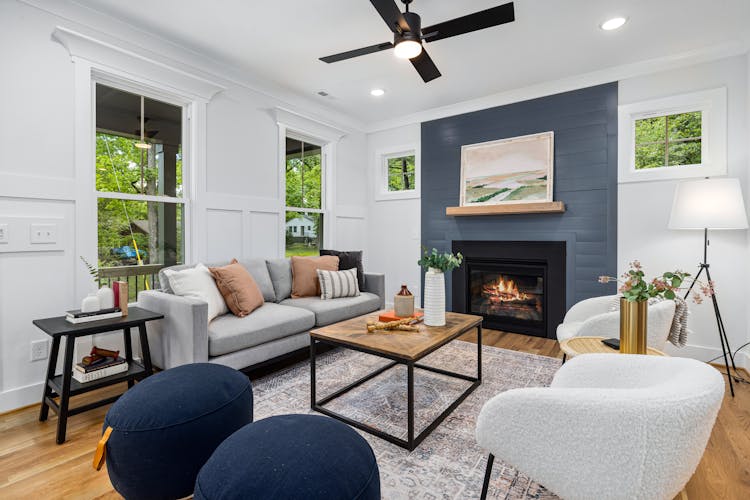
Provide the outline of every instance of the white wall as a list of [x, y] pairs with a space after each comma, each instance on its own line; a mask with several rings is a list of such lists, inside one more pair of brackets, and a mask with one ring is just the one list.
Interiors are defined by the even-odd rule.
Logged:
[[76, 186], [83, 180], [76, 178], [74, 104], [75, 67], [67, 50], [50, 37], [57, 25], [98, 37], [114, 38], [171, 59], [174, 65], [189, 72], [196, 67], [226, 88], [207, 103], [205, 190], [193, 202], [192, 231], [196, 238], [192, 250], [195, 259], [215, 260], [233, 257], [274, 256], [283, 253], [283, 194], [279, 189], [279, 136], [273, 109], [280, 106], [306, 116], [321, 117], [345, 131], [336, 148], [332, 220], [335, 247], [363, 248], [366, 242], [367, 176], [365, 135], [319, 105], [286, 101], [255, 90], [213, 62], [109, 18], [71, 6], [70, 15], [56, 15], [44, 9], [60, 9], [64, 2], [37, 1], [42, 9], [17, 1], [0, 1], [0, 65], [3, 69], [0, 93], [6, 97], [0, 124], [0, 218], [24, 216], [61, 218], [60, 248], [45, 252], [5, 251], [0, 246], [0, 412], [39, 401], [47, 361], [30, 362], [30, 341], [47, 338], [31, 324], [32, 319], [58, 315], [81, 304], [72, 284], [85, 272], [77, 256], [95, 249], [76, 248], [76, 241], [95, 241], [96, 227], [75, 227], [76, 206], [83, 202]]
[[[618, 190], [618, 272], [622, 274], [631, 260], [639, 259], [649, 275], [679, 268], [695, 274], [702, 259], [703, 234], [699, 231], [674, 231], [667, 228], [676, 181], [620, 183]], [[713, 62], [621, 81], [619, 87], [619, 104], [626, 104], [679, 94], [722, 87], [727, 87], [728, 103], [728, 142], [727, 146], [728, 176], [739, 178], [745, 187], [748, 182], [748, 57], [738, 56]], [[709, 260], [730, 344], [735, 349], [748, 341], [748, 235], [746, 231], [716, 231], [710, 234]], [[711, 301], [709, 300], [698, 306], [689, 301], [691, 313], [688, 325], [693, 331], [684, 350], [669, 349], [669, 353], [706, 360], [720, 354], [720, 346]], [[747, 204], [749, 191], [745, 189], [744, 195]]]
[[367, 139], [367, 159], [369, 183], [366, 195], [368, 202], [368, 217], [367, 226], [368, 236], [366, 256], [367, 268], [373, 271], [386, 273], [386, 303], [392, 304], [392, 296], [398, 292], [401, 284], [405, 283], [414, 295], [417, 304], [421, 304], [421, 272], [417, 263], [421, 250], [421, 203], [419, 198], [398, 200], [375, 200], [378, 187], [378, 177], [381, 173], [379, 152], [414, 144], [419, 152], [421, 141], [421, 124], [413, 124], [397, 128], [368, 134]]

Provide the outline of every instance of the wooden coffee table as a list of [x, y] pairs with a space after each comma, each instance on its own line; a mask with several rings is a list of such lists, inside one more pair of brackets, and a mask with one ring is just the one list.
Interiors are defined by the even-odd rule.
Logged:
[[[618, 354], [619, 350], [614, 349], [602, 343], [605, 337], [593, 336], [581, 336], [567, 339], [560, 342], [560, 348], [566, 356], [571, 357], [582, 354], [593, 353], [607, 353]], [[647, 355], [667, 356], [665, 353], [652, 347], [647, 347]]]
[[[446, 326], [430, 327], [420, 324], [418, 332], [397, 331], [368, 333], [366, 326], [368, 320], [377, 320], [378, 312], [315, 329], [310, 332], [311, 394], [311, 408], [411, 451], [416, 448], [481, 382], [481, 358], [482, 316], [446, 312]], [[357, 421], [328, 409], [324, 405], [399, 364], [407, 365], [407, 439], [405, 440], [364, 423]], [[317, 401], [316, 395], [316, 360], [318, 343], [342, 347], [389, 359], [393, 361]], [[414, 375], [416, 368], [467, 381], [473, 382], [459, 397], [422, 431], [415, 435], [414, 388]], [[477, 373], [476, 377], [419, 364], [421, 359], [475, 327], [477, 331]]]

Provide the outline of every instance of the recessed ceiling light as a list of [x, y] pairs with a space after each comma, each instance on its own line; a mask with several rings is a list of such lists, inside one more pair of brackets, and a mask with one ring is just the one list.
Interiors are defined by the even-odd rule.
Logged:
[[616, 17], [605, 21], [600, 26], [600, 28], [606, 31], [616, 30], [621, 27], [627, 22], [627, 18], [621, 17]]
[[383, 96], [385, 93], [384, 89], [376, 88], [374, 90], [373, 88], [370, 92], [371, 95], [376, 97]]

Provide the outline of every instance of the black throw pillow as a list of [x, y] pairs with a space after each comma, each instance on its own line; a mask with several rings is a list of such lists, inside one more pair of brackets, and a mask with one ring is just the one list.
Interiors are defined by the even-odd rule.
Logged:
[[358, 285], [361, 291], [364, 291], [364, 271], [362, 259], [363, 251], [347, 251], [327, 250], [321, 249], [319, 253], [322, 256], [335, 256], [339, 257], [339, 270], [346, 270], [356, 268], [357, 272]]

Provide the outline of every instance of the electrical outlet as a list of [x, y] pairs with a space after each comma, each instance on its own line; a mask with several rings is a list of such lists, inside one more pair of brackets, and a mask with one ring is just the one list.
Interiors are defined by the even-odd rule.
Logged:
[[57, 240], [57, 224], [31, 224], [30, 228], [31, 232], [30, 237], [30, 242], [33, 244], [54, 244]]
[[49, 352], [49, 343], [47, 339], [43, 340], [37, 340], [31, 342], [31, 361], [37, 361], [47, 359]]
[[0, 224], [0, 244], [5, 244], [9, 243], [9, 225], [7, 224]]

